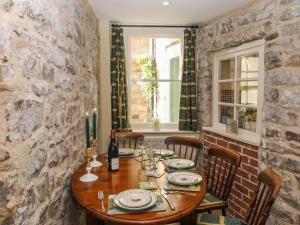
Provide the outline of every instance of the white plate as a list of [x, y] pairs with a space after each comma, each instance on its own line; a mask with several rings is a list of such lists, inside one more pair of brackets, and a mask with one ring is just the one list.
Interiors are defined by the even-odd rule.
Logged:
[[202, 177], [198, 174], [189, 172], [174, 172], [167, 175], [168, 182], [179, 185], [192, 185], [200, 183], [202, 181]]
[[[151, 207], [155, 205], [157, 201], [157, 197], [155, 193], [145, 190], [137, 189], [133, 189], [131, 190], [125, 191], [118, 194], [114, 199], [114, 203], [115, 203], [117, 207], [127, 210], [137, 211], [146, 209]], [[135, 201], [138, 199], [142, 199], [143, 200]], [[150, 201], [147, 203], [148, 199]]]
[[122, 156], [133, 155], [135, 150], [134, 149], [126, 148], [119, 148], [119, 155]]
[[128, 190], [130, 191], [123, 192], [120, 194], [118, 199], [121, 204], [129, 208], [138, 208], [143, 207], [147, 205], [151, 202], [151, 197], [147, 192], [134, 190]]
[[177, 169], [185, 169], [193, 167], [195, 165], [194, 161], [186, 159], [181, 159], [175, 158], [177, 159], [169, 159], [164, 161], [165, 165], [172, 168]]
[[170, 156], [174, 154], [174, 152], [172, 150], [164, 149], [159, 150], [161, 149], [153, 149], [152, 152], [157, 155], [166, 156]]

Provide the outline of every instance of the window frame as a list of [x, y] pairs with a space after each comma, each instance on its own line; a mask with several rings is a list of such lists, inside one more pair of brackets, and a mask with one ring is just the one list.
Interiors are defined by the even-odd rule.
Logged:
[[[256, 132], [252, 132], [245, 129], [238, 128], [238, 134], [230, 134], [236, 136], [237, 139], [243, 140], [248, 139], [253, 142], [259, 142], [261, 137], [262, 121], [262, 112], [264, 89], [264, 40], [259, 40], [244, 44], [240, 46], [222, 51], [214, 54], [213, 79], [213, 85], [212, 90], [213, 96], [213, 100], [212, 119], [213, 129], [217, 130], [221, 133], [226, 133], [226, 125], [219, 122], [219, 110], [218, 108], [220, 104], [219, 100], [219, 84], [223, 82], [230, 81], [234, 81], [234, 103], [223, 103], [220, 105], [226, 105], [234, 107], [234, 114], [235, 120], [237, 116], [236, 107], [247, 107], [251, 108], [251, 105], [238, 104], [237, 101], [238, 92], [237, 87], [237, 82], [242, 81], [249, 81], [253, 80], [258, 81], [257, 105]], [[259, 63], [259, 73], [257, 79], [245, 78], [247, 79], [238, 78], [238, 59], [239, 57], [248, 55], [258, 53], [259, 57], [258, 61]], [[220, 62], [223, 60], [230, 59], [235, 57], [235, 70], [234, 79], [229, 79], [220, 81], [219, 77], [220, 69], [219, 71]]]
[[[131, 80], [137, 81], [143, 79], [131, 79], [130, 75], [131, 67], [130, 61], [131, 57], [131, 45], [130, 41], [132, 37], [137, 37], [160, 38], [176, 38], [181, 40], [181, 45], [180, 68], [180, 72], [182, 72], [184, 43], [184, 28], [152, 28], [130, 27], [125, 27], [124, 30], [124, 38], [126, 61], [126, 66], [127, 82], [128, 94], [127, 92], [128, 100], [128, 105], [131, 106]], [[131, 129], [138, 131], [153, 131], [153, 123], [149, 122], [134, 122], [130, 121]], [[160, 122], [160, 131], [178, 131], [178, 122], [174, 122], [164, 123]], [[175, 82], [171, 79], [157, 79], [154, 81], [163, 82]], [[131, 119], [131, 109], [132, 108], [128, 107], [128, 115]]]

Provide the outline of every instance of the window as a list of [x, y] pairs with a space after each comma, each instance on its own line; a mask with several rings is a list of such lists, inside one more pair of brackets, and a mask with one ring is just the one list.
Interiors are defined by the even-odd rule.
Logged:
[[260, 138], [261, 122], [261, 117], [263, 93], [264, 62], [263, 60], [264, 54], [263, 41], [258, 41], [246, 44], [239, 47], [215, 54], [214, 77], [214, 111], [213, 124], [215, 128], [225, 132], [226, 128], [226, 124], [230, 121], [236, 121], [238, 129], [238, 136], [256, 139]]
[[183, 44], [182, 38], [183, 34], [182, 30], [174, 32], [174, 30], [170, 32], [156, 30], [154, 33], [153, 30], [139, 28], [139, 30], [135, 29], [126, 29], [125, 32], [127, 65], [129, 109], [129, 116], [131, 125], [134, 130], [145, 129], [152, 129], [154, 119], [159, 118], [161, 129], [176, 130], [178, 129], [181, 80], [182, 43]]

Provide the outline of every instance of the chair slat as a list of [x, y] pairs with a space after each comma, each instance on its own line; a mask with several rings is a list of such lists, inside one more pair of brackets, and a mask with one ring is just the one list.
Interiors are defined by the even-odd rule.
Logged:
[[141, 144], [144, 140], [144, 135], [142, 133], [134, 132], [117, 132], [116, 135], [116, 139], [118, 140], [120, 147], [124, 148], [129, 147], [127, 148], [132, 148], [136, 149], [139, 142], [141, 142]]
[[[197, 163], [199, 155], [199, 154], [202, 150], [203, 146], [201, 142], [198, 140], [194, 138], [177, 136], [172, 136], [165, 139], [165, 143], [168, 147], [168, 145], [172, 145], [173, 146], [173, 150], [175, 153], [176, 147], [175, 145], [177, 145], [177, 149], [178, 151], [176, 153], [178, 152], [178, 157], [181, 157], [193, 160], [196, 164]], [[193, 154], [194, 151], [198, 152], [195, 154]], [[195, 150], [192, 149], [194, 148]]]

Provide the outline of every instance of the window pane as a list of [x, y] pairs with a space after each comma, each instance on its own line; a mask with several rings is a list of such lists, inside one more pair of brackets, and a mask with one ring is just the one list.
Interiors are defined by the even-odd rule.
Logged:
[[234, 82], [228, 82], [224, 83], [219, 83], [219, 102], [230, 103], [234, 103]]
[[138, 122], [146, 122], [150, 121], [150, 117], [149, 110], [148, 106], [150, 105], [150, 100], [147, 95], [147, 87], [150, 83], [138, 82], [132, 82], [131, 85], [131, 91], [130, 95], [131, 97], [131, 101], [129, 106], [131, 111], [131, 121]]
[[220, 68], [219, 79], [221, 80], [230, 79], [234, 79], [235, 73], [235, 59], [233, 58], [234, 59], [229, 59], [221, 61], [220, 62]]
[[180, 82], [145, 82], [142, 81], [138, 82], [132, 82], [130, 97], [131, 95], [131, 103], [129, 107], [131, 107], [131, 121], [136, 122], [152, 122], [154, 118], [158, 117], [160, 120], [160, 122], [178, 122], [179, 118], [179, 112], [180, 94], [181, 86]]
[[179, 82], [159, 82], [159, 97], [157, 109], [158, 118], [159, 118], [161, 122], [178, 122], [179, 120], [179, 109], [180, 101], [181, 83]]
[[149, 58], [151, 55], [151, 38], [141, 37], [132, 37], [131, 40], [131, 61], [130, 59], [131, 67], [131, 74], [130, 72], [131, 78], [141, 78], [143, 77], [143, 73], [142, 68], [140, 64], [142, 59]]
[[259, 64], [258, 57], [258, 53], [254, 53], [256, 54], [253, 54], [246, 56], [239, 57], [239, 69], [238, 78], [244, 79], [251, 78], [257, 78], [258, 76]]
[[234, 119], [234, 108], [231, 106], [219, 106], [219, 122], [225, 124], [226, 124], [228, 119]]
[[131, 69], [130, 74], [131, 78], [154, 79], [168, 79], [181, 80], [180, 64], [181, 48], [181, 43], [180, 39], [170, 38], [155, 38], [133, 37], [131, 40]]
[[252, 104], [257, 105], [258, 97], [257, 95], [258, 91], [258, 82], [256, 81], [246, 81], [244, 82], [237, 82], [238, 95], [237, 102], [239, 104], [249, 105]]
[[239, 128], [248, 130], [252, 132], [256, 132], [256, 127], [257, 109], [255, 108], [249, 108], [243, 107], [239, 107], [237, 108], [238, 120], [238, 126]]

